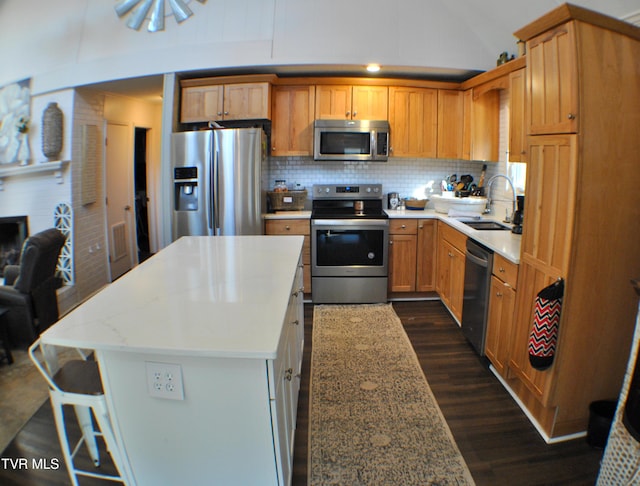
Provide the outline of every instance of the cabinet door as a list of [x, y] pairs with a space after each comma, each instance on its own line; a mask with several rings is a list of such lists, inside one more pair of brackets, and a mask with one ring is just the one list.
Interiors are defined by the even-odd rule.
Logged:
[[553, 373], [549, 371], [540, 372], [529, 365], [527, 344], [534, 317], [535, 299], [538, 292], [558, 278], [568, 275], [574, 218], [577, 169], [576, 135], [550, 135], [528, 137], [529, 157], [525, 205], [525, 222], [523, 230], [521, 256], [518, 277], [516, 304], [510, 367], [535, 396], [546, 406], [549, 402]]
[[416, 234], [390, 234], [389, 259], [389, 290], [392, 292], [410, 292], [415, 291], [416, 277]]
[[435, 158], [437, 154], [437, 90], [426, 88], [400, 87], [389, 87], [389, 115], [391, 147], [392, 155], [399, 157], [416, 157]]
[[417, 243], [417, 262], [416, 291], [421, 292], [431, 291], [435, 290], [436, 266], [436, 220], [418, 220]]
[[492, 275], [491, 282], [490, 295], [486, 336], [485, 353], [496, 369], [502, 376], [507, 377], [508, 363], [511, 339], [511, 331], [515, 306], [515, 290], [509, 285]]
[[470, 159], [484, 161], [498, 161], [499, 155], [499, 112], [500, 98], [499, 91], [495, 89], [490, 90], [478, 95], [474, 88], [472, 98], [470, 118], [471, 126], [471, 148]]
[[465, 254], [451, 245], [449, 249], [450, 253], [451, 268], [450, 273], [450, 309], [453, 315], [461, 322], [462, 318], [463, 299], [464, 289], [465, 259]]
[[578, 93], [575, 36], [573, 22], [569, 22], [530, 40], [527, 44], [527, 83], [529, 106], [528, 112], [529, 122], [529, 134], [577, 133], [578, 127]]
[[270, 87], [269, 83], [241, 83], [237, 84], [229, 84], [224, 86], [224, 120], [270, 119], [270, 110], [269, 95]]
[[463, 131], [464, 109], [464, 92], [453, 90], [438, 90], [438, 131], [437, 156], [440, 158], [461, 158], [463, 151]]
[[315, 86], [278, 86], [273, 89], [272, 123], [271, 140], [272, 146], [270, 155], [279, 156], [313, 156], [313, 130], [315, 95]]
[[566, 274], [571, 244], [571, 238], [574, 220], [577, 177], [577, 140], [575, 135], [529, 136], [528, 141], [529, 162], [527, 169], [527, 177], [522, 244], [522, 257], [532, 263], [560, 276]]
[[223, 85], [216, 85], [212, 86], [187, 87], [182, 89], [181, 112], [180, 122], [184, 123], [203, 122], [223, 119], [223, 103], [224, 89]]
[[527, 162], [526, 141], [525, 99], [526, 89], [526, 84], [525, 69], [521, 69], [510, 73], [509, 129], [509, 141], [508, 158], [510, 162]]
[[362, 120], [388, 120], [388, 86], [353, 86], [352, 91], [352, 118]]
[[352, 89], [350, 85], [318, 85], [316, 88], [316, 94], [315, 119], [337, 119], [342, 120], [347, 119], [351, 119]]
[[464, 286], [465, 255], [448, 241], [443, 239], [439, 239], [438, 248], [438, 280], [439, 292], [442, 300], [457, 320], [461, 323]]

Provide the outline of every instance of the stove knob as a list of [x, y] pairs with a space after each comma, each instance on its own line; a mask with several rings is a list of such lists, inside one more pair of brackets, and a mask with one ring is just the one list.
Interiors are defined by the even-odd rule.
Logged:
[[366, 190], [367, 193], [371, 193], [372, 190], [371, 187], [367, 187]]
[[328, 193], [326, 194], [330, 193], [330, 188], [328, 187], [325, 188], [325, 193]]

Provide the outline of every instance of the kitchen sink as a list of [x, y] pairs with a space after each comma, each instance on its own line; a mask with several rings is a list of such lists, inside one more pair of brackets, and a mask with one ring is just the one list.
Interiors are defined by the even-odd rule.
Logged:
[[480, 230], [510, 231], [511, 231], [512, 227], [497, 222], [491, 221], [463, 221], [463, 223], [475, 229]]

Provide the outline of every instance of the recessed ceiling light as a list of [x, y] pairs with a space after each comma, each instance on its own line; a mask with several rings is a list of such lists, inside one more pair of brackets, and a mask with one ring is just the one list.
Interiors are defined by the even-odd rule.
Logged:
[[366, 66], [366, 69], [367, 71], [372, 73], [380, 71], [381, 67], [379, 64], [370, 64]]

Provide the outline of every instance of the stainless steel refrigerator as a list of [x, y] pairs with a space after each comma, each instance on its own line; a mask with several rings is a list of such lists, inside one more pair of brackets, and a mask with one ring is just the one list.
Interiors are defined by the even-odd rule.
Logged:
[[265, 134], [261, 128], [240, 128], [236, 129], [220, 129], [172, 133], [172, 175], [173, 179], [172, 202], [172, 234], [173, 240], [185, 235], [263, 235], [262, 212], [267, 193], [261, 190], [261, 167], [266, 154]]

